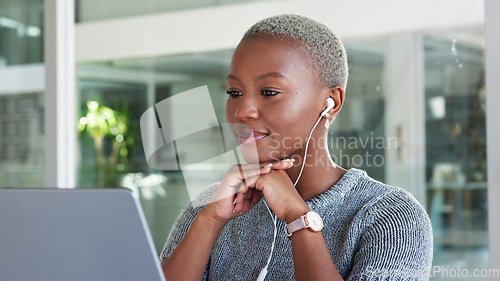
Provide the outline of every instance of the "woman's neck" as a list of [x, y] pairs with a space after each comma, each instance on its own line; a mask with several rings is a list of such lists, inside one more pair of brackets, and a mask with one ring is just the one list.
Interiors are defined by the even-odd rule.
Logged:
[[[305, 165], [297, 185], [295, 186], [298, 192], [305, 201], [313, 198], [327, 190], [337, 182], [347, 171], [334, 163], [327, 148], [309, 150]], [[293, 183], [294, 183], [299, 175], [304, 154], [303, 150], [299, 153], [300, 157], [296, 156], [292, 158], [296, 159], [294, 166], [286, 171]]]

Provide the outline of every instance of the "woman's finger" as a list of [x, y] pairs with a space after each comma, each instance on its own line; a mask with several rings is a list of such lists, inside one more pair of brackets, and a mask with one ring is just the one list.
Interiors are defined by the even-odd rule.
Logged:
[[[240, 170], [240, 175], [239, 179], [244, 182], [243, 189], [240, 188], [239, 191], [245, 193], [249, 187], [254, 185], [258, 175], [268, 173], [272, 169], [287, 169], [292, 167], [295, 160], [293, 159], [287, 159], [277, 162], [271, 162], [261, 163], [260, 170], [256, 169], [254, 164], [241, 165], [239, 166]], [[249, 167], [246, 165], [252, 165]]]
[[221, 186], [225, 188], [226, 191], [224, 195], [227, 196], [232, 195], [236, 193], [240, 190], [242, 186], [245, 187], [242, 183], [249, 179], [250, 179], [264, 173], [268, 173], [271, 169], [270, 166], [261, 168], [257, 166], [257, 168], [252, 169], [240, 170], [240, 166], [234, 164], [226, 174], [221, 182]]
[[256, 166], [252, 164], [251, 163], [252, 167], [247, 167], [247, 165], [238, 165], [238, 172], [234, 172], [233, 176], [236, 176], [239, 180], [243, 181], [248, 179], [249, 178], [257, 176], [263, 173], [265, 173], [269, 172], [273, 165], [270, 163], [266, 165], [260, 165]]
[[234, 201], [235, 209], [238, 212], [248, 210], [251, 208], [251, 200], [255, 192], [255, 188], [248, 188], [246, 192], [245, 193], [239, 192], [238, 193]]
[[253, 194], [255, 191], [255, 189], [251, 188], [245, 193], [244, 198], [244, 200], [250, 200], [252, 198]]
[[[250, 199], [252, 194], [247, 195], [250, 188], [255, 187], [256, 180], [257, 181], [259, 176], [253, 176], [255, 173], [251, 170], [247, 170], [251, 173], [247, 173], [247, 175], [253, 175], [248, 177], [243, 177], [245, 178], [237, 191], [237, 195], [234, 202], [236, 206], [236, 204], [241, 203], [246, 199]], [[277, 162], [270, 163], [266, 165], [261, 167], [261, 172], [259, 175], [268, 173], [272, 169], [287, 169], [293, 167], [294, 159], [288, 159]], [[235, 209], [240, 209], [239, 206]]]
[[254, 186], [257, 179], [259, 175], [265, 174], [270, 172], [272, 168], [272, 164], [267, 164], [269, 165], [264, 166], [257, 170], [248, 171], [242, 178], [243, 178], [239, 187], [238, 192], [241, 193], [246, 193], [249, 187], [250, 187]]
[[287, 169], [293, 166], [294, 159], [285, 159], [285, 160], [255, 164], [233, 165], [229, 170], [225, 177], [227, 180], [227, 185], [234, 187], [238, 187], [242, 181], [250, 180], [249, 185], [253, 184], [252, 180], [255, 181], [255, 179], [250, 178], [255, 177], [261, 174], [269, 172], [270, 168], [268, 171], [267, 167], [271, 167], [273, 169]]
[[272, 163], [273, 164], [272, 168], [275, 169], [287, 169], [292, 167], [295, 161], [295, 159], [286, 159], [281, 161]]
[[[249, 188], [248, 186], [244, 186], [246, 187], [242, 187], [241, 189], [236, 195], [234, 202], [235, 206], [241, 207], [241, 205], [245, 199], [246, 194]], [[246, 191], [243, 191], [244, 190]]]
[[274, 169], [285, 169], [291, 167], [290, 162], [292, 165], [294, 161], [295, 163], [295, 159], [283, 159], [283, 160], [264, 162], [257, 164], [243, 164], [235, 165], [241, 173], [246, 174], [247, 174], [249, 171], [251, 176], [251, 172], [257, 170], [258, 167], [262, 168], [266, 166], [270, 166]]
[[[268, 173], [273, 169], [287, 169], [292, 167], [294, 161], [286, 158], [285, 160], [255, 164], [233, 165], [226, 174], [221, 184], [223, 189], [216, 193], [212, 198], [212, 202], [224, 199], [230, 199], [227, 197], [231, 197], [231, 202], [236, 210], [236, 211], [240, 211], [243, 209], [245, 200], [258, 202], [261, 198], [252, 199], [254, 192], [247, 194], [255, 185], [257, 180], [260, 175]], [[237, 195], [232, 198], [235, 193]]]
[[251, 205], [255, 205], [262, 199], [263, 195], [262, 191], [254, 189], [254, 191], [253, 195], [251, 199]]

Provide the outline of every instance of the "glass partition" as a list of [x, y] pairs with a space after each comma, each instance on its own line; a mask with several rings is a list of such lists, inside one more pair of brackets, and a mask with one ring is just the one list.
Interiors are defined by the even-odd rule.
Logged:
[[384, 64], [386, 56], [384, 46], [386, 40], [382, 37], [360, 42], [351, 42], [345, 40], [349, 66], [349, 78], [346, 90], [346, 100], [341, 112], [336, 118], [330, 129], [329, 147], [333, 160], [339, 165], [345, 168], [355, 168], [365, 170], [371, 177], [385, 183], [386, 158], [385, 151], [392, 145], [394, 150], [397, 143], [392, 138], [385, 138], [385, 121]]
[[24, 0], [20, 1], [4, 0], [0, 2], [0, 68], [10, 65], [15, 65], [37, 63], [43, 62], [43, 1], [39, 0]]
[[[89, 112], [89, 101], [97, 101], [99, 105], [108, 107], [118, 114], [126, 115], [127, 130], [122, 142], [126, 142], [126, 153], [112, 162], [113, 146], [117, 141], [116, 136], [111, 133], [104, 137], [102, 153], [95, 147], [95, 141], [86, 130], [81, 130], [80, 139], [81, 160], [78, 176], [78, 187], [102, 186], [130, 188], [138, 192], [158, 251], [163, 245], [165, 236], [179, 214], [190, 200], [182, 172], [177, 169], [177, 164], [173, 169], [161, 170], [151, 169], [146, 162], [140, 130], [140, 117], [150, 107], [171, 96], [196, 87], [207, 85], [212, 99], [219, 122], [224, 122], [225, 118], [224, 107], [227, 96], [224, 86], [232, 50], [222, 50], [200, 54], [114, 61], [110, 63], [83, 63], [78, 66], [78, 78], [80, 117], [85, 118]], [[105, 163], [102, 167], [98, 162], [100, 152]], [[196, 116], [192, 116], [192, 122], [197, 122]], [[177, 159], [172, 159], [175, 164]]]
[[43, 121], [44, 111], [43, 93], [44, 89], [43, 50], [43, 0], [26, 0], [24, 1], [0, 1], [0, 187], [39, 187], [44, 185], [44, 125]]
[[464, 30], [426, 36], [424, 41], [425, 51], [425, 91], [426, 161], [427, 205], [434, 232], [435, 264], [473, 269], [480, 268], [488, 268], [488, 252], [486, 148], [485, 111], [484, 55], [482, 31], [478, 29], [464, 29]]

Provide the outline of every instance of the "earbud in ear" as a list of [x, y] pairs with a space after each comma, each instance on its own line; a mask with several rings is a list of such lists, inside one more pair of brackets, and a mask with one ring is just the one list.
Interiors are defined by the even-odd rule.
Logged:
[[334, 102], [333, 98], [329, 97], [326, 101], [327, 101], [327, 106], [323, 112], [321, 114], [322, 117], [326, 116], [328, 113], [328, 111], [334, 107], [335, 107], [335, 100]]

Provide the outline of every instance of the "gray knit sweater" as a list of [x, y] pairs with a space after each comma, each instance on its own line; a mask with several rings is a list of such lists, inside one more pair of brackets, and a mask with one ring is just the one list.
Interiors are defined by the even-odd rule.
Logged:
[[[324, 221], [323, 235], [334, 263], [344, 280], [428, 280], [426, 270], [430, 269], [432, 258], [432, 231], [429, 218], [425, 211], [412, 195], [402, 189], [386, 185], [371, 178], [363, 171], [352, 168], [331, 188], [314, 198], [306, 202], [311, 209], [319, 214]], [[262, 201], [251, 210], [239, 217], [232, 220], [227, 224], [214, 244], [203, 280], [255, 280], [266, 263], [270, 253], [274, 230], [272, 219]], [[275, 248], [268, 270], [266, 280], [294, 280], [294, 269], [291, 243], [283, 231], [285, 222], [278, 219], [278, 231]], [[182, 239], [197, 215], [204, 207], [192, 208], [190, 203], [179, 217], [171, 230], [161, 257], [168, 257]], [[214, 184], [202, 192], [201, 198], [214, 192], [218, 184]]]

